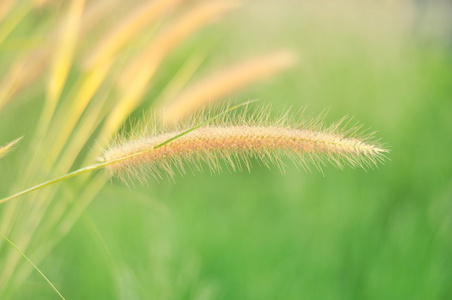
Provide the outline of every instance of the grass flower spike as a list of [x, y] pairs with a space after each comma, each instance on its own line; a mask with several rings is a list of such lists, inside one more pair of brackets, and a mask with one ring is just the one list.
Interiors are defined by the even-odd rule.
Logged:
[[193, 114], [199, 109], [206, 106], [211, 105], [220, 99], [224, 99], [228, 94], [254, 82], [257, 82], [272, 76], [294, 65], [297, 61], [297, 55], [291, 51], [285, 50], [280, 50], [275, 52], [267, 54], [240, 62], [228, 68], [215, 73], [194, 85], [182, 93], [176, 98], [168, 103], [163, 108], [163, 118], [166, 123], [170, 124], [174, 124], [179, 120], [186, 118]]
[[[142, 180], [149, 176], [159, 179], [163, 177], [164, 173], [172, 177], [177, 170], [182, 174], [186, 173], [186, 167], [196, 170], [201, 169], [204, 161], [213, 171], [221, 171], [220, 159], [224, 161], [233, 170], [240, 169], [243, 164], [250, 170], [250, 159], [255, 158], [267, 166], [274, 164], [284, 169], [284, 156], [307, 171], [313, 165], [320, 170], [327, 160], [341, 169], [344, 165], [357, 166], [365, 168], [371, 167], [381, 161], [386, 150], [377, 143], [371, 141], [371, 136], [361, 139], [356, 137], [357, 128], [346, 131], [340, 129], [342, 121], [325, 128], [320, 121], [303, 122], [298, 124], [285, 117], [279, 118], [274, 121], [269, 121], [268, 108], [258, 109], [250, 116], [246, 113], [217, 119], [206, 126], [198, 129], [152, 151], [145, 151], [192, 126], [193, 122], [198, 123], [207, 116], [202, 114], [177, 129], [170, 129], [139, 134], [127, 140], [119, 136], [114, 143], [105, 151], [101, 160], [105, 163], [118, 161], [110, 164], [106, 167], [109, 173], [124, 178], [132, 177]], [[124, 157], [134, 153], [142, 153], [123, 160], [117, 161], [118, 157]]]
[[14, 148], [17, 144], [22, 138], [22, 137], [19, 138], [5, 145], [0, 147], [0, 158], [1, 158], [7, 155], [12, 151], [14, 150]]

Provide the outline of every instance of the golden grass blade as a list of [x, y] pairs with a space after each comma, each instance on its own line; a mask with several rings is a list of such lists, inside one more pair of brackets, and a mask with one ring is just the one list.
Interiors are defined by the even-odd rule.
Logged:
[[[60, 158], [57, 163], [59, 170], [63, 172], [67, 172], [74, 162], [78, 155], [99, 125], [105, 117], [108, 112], [104, 106], [111, 88], [107, 88], [96, 94], [96, 100], [81, 118], [79, 122], [71, 135], [60, 135], [59, 136], [55, 143], [56, 149], [55, 153], [61, 153]], [[87, 156], [81, 165], [91, 164], [94, 162], [92, 156]], [[60, 138], [66, 141], [65, 143], [59, 142]], [[64, 147], [64, 151], [60, 151], [63, 149]], [[68, 134], [71, 132], [67, 131]]]
[[201, 108], [241, 88], [263, 79], [267, 78], [293, 65], [297, 60], [295, 54], [289, 51], [279, 51], [270, 54], [247, 60], [212, 75], [191, 87], [170, 103], [163, 107], [163, 118], [169, 125], [174, 124], [177, 120], [186, 118]]
[[[52, 56], [53, 52], [47, 47], [41, 47], [16, 60], [0, 82], [0, 110], [9, 102], [12, 97], [31, 84], [39, 78]], [[79, 36], [82, 37], [86, 35], [92, 27], [96, 25], [101, 20], [105, 13], [109, 12], [115, 7], [111, 4], [119, 0], [105, 0], [92, 3], [84, 10], [80, 24]], [[65, 18], [61, 18], [62, 20], [56, 25], [54, 30], [47, 36], [52, 44], [52, 40], [57, 39], [64, 33]], [[39, 6], [39, 3], [34, 4]]]
[[[63, 29], [59, 34], [59, 42], [57, 45], [56, 53], [53, 59], [50, 79], [48, 83], [46, 101], [40, 117], [32, 144], [35, 149], [40, 149], [47, 133], [55, 112], [60, 96], [73, 61], [73, 57], [78, 38], [78, 32], [80, 28], [80, 21], [84, 8], [85, 0], [73, 0], [70, 4], [66, 15]], [[36, 166], [42, 158], [38, 156], [45, 154], [39, 151], [34, 151], [30, 164], [29, 170], [22, 179], [25, 183], [33, 177], [38, 169]]]
[[23, 137], [21, 137], [5, 145], [0, 147], [0, 158], [4, 157], [10, 153], [10, 152], [14, 150], [14, 149], [17, 145], [19, 142]]
[[[20, 235], [21, 247], [27, 247], [41, 219], [44, 215], [46, 210], [53, 211], [47, 207], [53, 202], [47, 201], [33, 206], [33, 211], [30, 210], [31, 206], [30, 203], [20, 202], [12, 203], [3, 210], [3, 215], [0, 226], [9, 232], [18, 218], [25, 211], [29, 211], [29, 217], [23, 222], [23, 226], [29, 228]], [[28, 185], [39, 170], [38, 164], [46, 166], [43, 162], [46, 157], [42, 155], [49, 155], [43, 151], [36, 151], [32, 155], [31, 164], [21, 181], [17, 184], [17, 188]], [[79, 36], [84, 34], [89, 26], [93, 26], [99, 19], [99, 11], [97, 3], [89, 6], [82, 16], [83, 22], [80, 29]], [[2, 271], [2, 277], [0, 278], [1, 286], [4, 282], [6, 278], [16, 270], [17, 260], [16, 262], [12, 259], [8, 259], [8, 263]], [[48, 36], [52, 44], [52, 40], [59, 40], [61, 35], [65, 33], [64, 27], [66, 23], [63, 19]], [[35, 149], [39, 147], [39, 143], [45, 140], [50, 141], [54, 135], [50, 135], [48, 131], [44, 130], [38, 130], [38, 134], [35, 137]], [[51, 190], [49, 194], [40, 194], [46, 198], [52, 199], [54, 195]], [[54, 116], [63, 117], [72, 114], [67, 111]], [[42, 124], [41, 129], [46, 127], [50, 119], [46, 119]], [[94, 85], [91, 81], [88, 85], [92, 86]], [[50, 158], [55, 160], [58, 156]], [[103, 77], [97, 81], [103, 81]], [[97, 86], [91, 89], [96, 90]], [[71, 102], [78, 102], [71, 99]], [[49, 127], [54, 129], [56, 126]], [[105, 13], [105, 9], [101, 12]], [[102, 72], [102, 69], [97, 72]], [[48, 173], [48, 170], [43, 171]], [[89, 88], [87, 87], [84, 92]]]
[[[105, 76], [101, 73], [107, 73], [110, 67], [105, 65], [100, 68], [93, 70], [85, 82], [84, 88], [78, 91], [81, 96], [80, 102], [71, 100], [70, 102], [79, 105], [87, 105], [91, 98], [90, 94], [94, 94], [100, 84]], [[52, 203], [51, 200], [34, 205], [34, 210], [26, 221], [29, 230], [21, 236], [22, 245], [27, 246], [35, 230], [38, 226], [45, 212]], [[46, 153], [46, 157], [34, 155], [33, 166], [29, 168], [30, 171], [26, 173], [24, 179], [22, 179], [20, 186], [26, 186], [39, 170], [37, 163], [42, 165], [43, 160], [46, 159], [44, 166], [49, 166], [52, 162], [52, 160], [56, 160], [58, 156], [58, 152], [56, 147], [48, 147], [55, 153], [54, 157], [48, 157], [49, 153]], [[8, 206], [4, 211], [4, 218], [2, 218], [2, 228], [6, 228], [12, 224], [17, 217], [23, 210], [17, 204], [27, 207], [31, 206], [23, 202], [15, 202]], [[83, 35], [83, 29], [93, 25], [99, 18], [99, 10], [97, 5], [90, 5], [83, 15], [84, 19], [81, 31]], [[69, 117], [73, 116], [73, 110], [61, 110], [56, 116], [61, 120], [67, 121]], [[56, 122], [57, 126], [53, 126], [49, 128], [55, 129], [58, 134], [61, 134], [61, 128], [67, 129], [66, 133], [70, 134], [72, 129], [70, 126], [60, 127], [61, 123]], [[49, 146], [55, 141], [51, 139], [57, 134], [51, 134], [46, 133], [46, 142]], [[8, 274], [15, 270], [15, 263], [12, 261], [8, 261], [10, 272], [3, 270], [3, 274]], [[41, 193], [40, 196], [51, 199], [55, 195], [51, 190], [50, 193]], [[57, 30], [49, 37], [56, 38], [61, 34], [61, 30]], [[64, 146], [64, 139], [56, 141], [60, 142], [56, 146]], [[72, 119], [74, 124], [77, 122], [79, 115]], [[41, 141], [40, 137], [35, 141]], [[48, 170], [43, 171], [48, 173]], [[11, 220], [9, 223], [7, 219]], [[69, 165], [66, 169], [69, 169]], [[53, 207], [51, 210], [54, 211]]]
[[182, 41], [199, 29], [217, 19], [222, 15], [238, 6], [238, 2], [234, 1], [213, 1], [211, 2], [202, 2], [187, 12], [177, 19], [158, 35], [142, 53], [131, 63], [125, 68], [119, 80], [119, 85], [122, 90], [129, 90], [129, 84], [138, 78], [143, 78], [148, 79], [152, 73], [149, 69], [154, 70], [155, 68], [167, 54], [171, 50]]
[[50, 157], [56, 158], [63, 148], [74, 129], [81, 116], [90, 102], [92, 98], [107, 75], [111, 65], [109, 64], [104, 64], [102, 68], [98, 68], [87, 74], [80, 86], [76, 87], [76, 94], [73, 98], [78, 100], [70, 103], [70, 106], [66, 112], [63, 111], [64, 119], [60, 120], [61, 127], [56, 130], [57, 134], [54, 140], [54, 144], [51, 150]]
[[147, 1], [138, 7], [115, 27], [97, 46], [89, 55], [84, 62], [84, 66], [88, 69], [92, 69], [103, 65], [111, 60], [122, 47], [138, 33], [151, 23], [157, 19], [174, 6], [184, 0], [161, 0], [157, 1]]
[[60, 41], [57, 47], [55, 55], [53, 60], [50, 80], [48, 84], [47, 95], [48, 106], [51, 106], [51, 112], [53, 115], [53, 110], [57, 103], [69, 72], [70, 67], [72, 64], [75, 47], [76, 46], [82, 13], [84, 8], [85, 0], [72, 0], [65, 22], [64, 29], [60, 37]]
[[[21, 179], [16, 185], [17, 188], [28, 185], [39, 170], [39, 165], [42, 166], [44, 151], [34, 151], [31, 155], [31, 160], [29, 161], [27, 171]], [[47, 130], [45, 130], [49, 124], [51, 118], [41, 118], [41, 122], [32, 144], [34, 149], [39, 149], [40, 143], [48, 137], [49, 135]], [[4, 216], [1, 223], [2, 228], [6, 228], [14, 223], [12, 222], [23, 208], [18, 207], [15, 202], [4, 210]], [[52, 44], [52, 40], [63, 40], [60, 37], [65, 34], [68, 21], [63, 18], [67, 17], [65, 15], [52, 32], [48, 36]], [[88, 18], [91, 15], [93, 4], [83, 13], [82, 17]], [[35, 54], [42, 51], [38, 49], [30, 55], [29, 59], [32, 63], [36, 63], [33, 59]], [[42, 115], [50, 115], [53, 109], [47, 109], [47, 112]], [[41, 209], [43, 212], [44, 207], [35, 207], [36, 210]], [[84, 21], [80, 26], [81, 27], [86, 26]], [[96, 18], [91, 18], [91, 23], [96, 20]], [[31, 220], [37, 214], [35, 214], [30, 216]], [[47, 51], [48, 54], [52, 54], [53, 52]], [[51, 56], [47, 55], [47, 60]], [[38, 70], [37, 74], [43, 69]], [[12, 220], [8, 223], [7, 219]], [[78, 13], [81, 12], [79, 8]], [[46, 48], [42, 50], [48, 50]], [[50, 128], [56, 128], [54, 126]], [[48, 156], [48, 153], [44, 154]]]
[[110, 70], [113, 61], [113, 57], [120, 48], [148, 25], [160, 17], [176, 3], [182, 0], [172, 0], [170, 1], [159, 1], [145, 4], [139, 7], [128, 16], [103, 40], [99, 44], [89, 60], [93, 60], [93, 62], [88, 64], [89, 70], [81, 85], [77, 87], [76, 94], [72, 97], [76, 99], [67, 110], [68, 113], [64, 113], [64, 118], [62, 127], [58, 129], [58, 133], [55, 139], [56, 143], [52, 149], [52, 153], [51, 157], [57, 157], [61, 151], [84, 111], [90, 102], [94, 94], [98, 89]]
[[3, 42], [9, 35], [17, 26], [30, 11], [32, 7], [32, 3], [28, 2], [19, 6], [16, 10], [12, 12], [10, 17], [4, 22], [0, 24], [0, 44], [4, 43]]
[[180, 17], [165, 30], [154, 39], [151, 43], [124, 71], [119, 83], [123, 96], [121, 100], [113, 109], [106, 121], [100, 137], [107, 140], [112, 137], [127, 117], [139, 104], [146, 89], [148, 83], [163, 60], [171, 50], [184, 40], [193, 34], [197, 30], [205, 26], [219, 17], [223, 14], [238, 6], [238, 3], [234, 1], [216, 1], [214, 2], [205, 2], [198, 5]]

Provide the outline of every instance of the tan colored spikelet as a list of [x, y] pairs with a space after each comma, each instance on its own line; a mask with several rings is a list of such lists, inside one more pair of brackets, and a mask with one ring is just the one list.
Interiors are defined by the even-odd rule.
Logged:
[[105, 162], [116, 161], [121, 157], [130, 156], [130, 158], [108, 165], [106, 169], [112, 175], [116, 175], [122, 178], [134, 177], [143, 180], [149, 176], [159, 179], [165, 173], [170, 176], [174, 176], [176, 169], [182, 174], [186, 173], [187, 166], [193, 170], [199, 170], [203, 168], [201, 162], [205, 162], [214, 171], [221, 171], [220, 160], [224, 161], [232, 170], [240, 169], [243, 164], [250, 170], [250, 158], [255, 158], [260, 162], [267, 166], [274, 164], [284, 170], [284, 156], [304, 169], [309, 171], [311, 164], [320, 170], [327, 160], [340, 169], [345, 165], [367, 168], [374, 166], [384, 158], [385, 149], [377, 143], [372, 141], [372, 135], [362, 138], [356, 138], [357, 129], [345, 131], [340, 129], [342, 122], [336, 123], [328, 127], [323, 127], [319, 121], [303, 122], [299, 124], [294, 123], [286, 116], [273, 121], [269, 121], [268, 108], [258, 110], [251, 116], [242, 115], [220, 120], [191, 132], [157, 149], [151, 148], [191, 127], [186, 125], [177, 129], [158, 131], [154, 130], [154, 134], [148, 135], [134, 136], [126, 140], [120, 136], [104, 153], [101, 160]]
[[9, 154], [13, 149], [14, 151], [15, 146], [17, 146], [18, 142], [24, 137], [21, 137], [5, 145], [0, 147], [0, 158], [4, 157]]
[[234, 1], [205, 1], [195, 6], [186, 12], [172, 23], [147, 46], [145, 50], [126, 67], [119, 80], [119, 84], [122, 89], [128, 89], [130, 83], [136, 81], [141, 78], [146, 78], [145, 83], [152, 73], [149, 69], [154, 70], [159, 65], [161, 61], [175, 46], [198, 30], [220, 17], [225, 13], [238, 6], [240, 2]]
[[198, 83], [191, 88], [184, 92], [177, 98], [163, 108], [163, 120], [169, 124], [173, 124], [179, 120], [187, 117], [194, 113], [199, 109], [241, 88], [250, 84], [269, 77], [291, 66], [297, 61], [295, 53], [286, 50], [283, 50], [264, 55], [241, 62], [233, 66], [212, 75]]
[[12, 100], [13, 96], [20, 92], [39, 78], [49, 59], [51, 51], [47, 49], [41, 49], [34, 51], [30, 54], [19, 58], [13, 63], [8, 71], [0, 81], [0, 110]]

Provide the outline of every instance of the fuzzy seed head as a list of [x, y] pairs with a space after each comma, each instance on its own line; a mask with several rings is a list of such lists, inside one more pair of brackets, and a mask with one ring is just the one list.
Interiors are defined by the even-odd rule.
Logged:
[[[328, 161], [340, 168], [347, 164], [353, 167], [358, 166], [365, 168], [376, 166], [383, 158], [386, 150], [374, 142], [370, 142], [370, 136], [362, 138], [353, 137], [345, 131], [339, 129], [340, 122], [324, 128], [319, 121], [303, 122], [299, 124], [294, 124], [285, 117], [269, 122], [266, 114], [258, 111], [251, 116], [244, 115], [230, 119], [217, 120], [212, 124], [199, 128], [168, 143], [154, 150], [155, 146], [181, 133], [191, 127], [186, 125], [179, 129], [165, 130], [161, 132], [128, 139], [119, 138], [103, 153], [102, 161], [113, 162], [106, 167], [109, 173], [123, 178], [130, 177], [136, 177], [143, 180], [150, 176], [160, 179], [164, 173], [172, 177], [178, 171], [184, 175], [188, 166], [191, 170], [201, 170], [204, 162], [214, 171], [221, 171], [220, 161], [224, 161], [229, 168], [233, 170], [240, 169], [244, 165], [250, 170], [250, 159], [254, 158], [267, 166], [274, 164], [284, 171], [284, 160], [288, 159], [308, 171], [313, 164], [319, 170]], [[120, 160], [124, 157], [128, 159]]]

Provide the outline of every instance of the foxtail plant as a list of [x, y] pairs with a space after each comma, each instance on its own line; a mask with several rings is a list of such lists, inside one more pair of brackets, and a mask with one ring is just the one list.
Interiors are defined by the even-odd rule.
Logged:
[[185, 174], [186, 164], [195, 169], [202, 169], [201, 162], [205, 162], [213, 170], [221, 171], [220, 159], [226, 162], [233, 170], [240, 169], [242, 162], [250, 170], [250, 158], [256, 158], [265, 165], [276, 164], [282, 169], [284, 164], [281, 158], [286, 157], [307, 171], [311, 163], [320, 170], [327, 160], [341, 169], [345, 163], [351, 166], [372, 167], [382, 160], [386, 150], [372, 139], [372, 134], [360, 139], [356, 135], [359, 126], [345, 131], [341, 129], [342, 120], [326, 128], [320, 121], [297, 124], [292, 122], [293, 118], [287, 117], [287, 113], [274, 121], [270, 121], [268, 108], [257, 109], [250, 115], [244, 113], [231, 116], [227, 114], [248, 103], [230, 107], [213, 117], [208, 111], [195, 116], [186, 125], [179, 125], [179, 129], [167, 130], [158, 130], [158, 127], [145, 128], [143, 132], [129, 134], [129, 140], [119, 135], [98, 159], [100, 163], [85, 167], [0, 200], [3, 203], [25, 194], [81, 174], [105, 168], [111, 176], [130, 177], [141, 179], [151, 176], [157, 179], [162, 178], [161, 171], [165, 172], [170, 176], [175, 175], [174, 168]]
[[215, 99], [219, 99], [240, 88], [249, 84], [271, 76], [280, 71], [293, 65], [298, 60], [292, 51], [278, 51], [241, 62], [226, 69], [215, 73], [195, 84], [191, 88], [184, 91], [176, 98], [168, 103], [162, 108], [158, 109], [162, 112], [162, 117], [165, 122], [172, 125], [181, 119], [186, 118], [197, 112], [200, 107], [204, 107], [215, 101]]
[[[353, 130], [345, 131], [339, 123], [327, 127], [321, 126], [322, 122], [298, 122], [284, 117], [270, 121], [268, 108], [257, 109], [254, 114], [240, 113], [234, 107], [218, 112], [206, 112], [190, 117], [202, 107], [222, 100], [242, 88], [276, 74], [295, 64], [297, 54], [283, 49], [254, 57], [216, 71], [193, 84], [193, 75], [209, 55], [204, 45], [189, 53], [168, 83], [158, 83], [159, 69], [171, 52], [188, 39], [239, 5], [237, 1], [220, 1], [162, 0], [103, 1], [0, 0], [0, 46], [11, 36], [22, 32], [13, 30], [36, 8], [42, 9], [49, 8], [49, 13], [54, 13], [54, 23], [38, 24], [38, 30], [29, 33], [41, 40], [29, 51], [16, 51], [19, 55], [1, 72], [0, 89], [0, 112], [10, 108], [24, 91], [44, 95], [42, 111], [30, 133], [26, 153], [18, 169], [23, 171], [11, 185], [11, 191], [24, 190], [0, 201], [4, 202], [33, 191], [25, 201], [13, 201], [0, 207], [0, 231], [11, 243], [0, 245], [0, 299], [14, 294], [34, 269], [26, 262], [32, 260], [35, 267], [39, 265], [70, 230], [109, 178], [103, 172], [91, 172], [104, 167], [110, 175], [136, 178], [172, 176], [178, 170], [185, 174], [186, 168], [201, 169], [203, 160], [214, 170], [220, 169], [222, 159], [233, 170], [245, 165], [248, 169], [252, 157], [266, 165], [275, 164], [282, 168], [284, 156], [306, 170], [313, 165], [320, 169], [327, 160], [339, 167], [345, 165], [371, 167], [384, 157], [385, 149], [370, 137], [360, 138]], [[164, 123], [128, 136], [121, 134], [111, 140], [130, 115], [140, 107], [145, 107], [147, 116], [157, 112]], [[81, 190], [55, 185], [51, 188], [41, 188], [83, 173], [89, 174], [79, 178]], [[104, 151], [97, 162], [83, 151], [91, 146], [95, 140]], [[18, 140], [0, 147], [0, 157], [5, 155], [17, 144]], [[146, 95], [154, 84], [156, 88], [155, 102], [147, 102]], [[45, 179], [56, 178], [28, 189], [23, 189]], [[14, 245], [24, 255], [20, 256], [8, 245]], [[47, 78], [44, 84], [38, 78]]]

